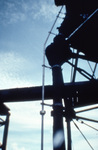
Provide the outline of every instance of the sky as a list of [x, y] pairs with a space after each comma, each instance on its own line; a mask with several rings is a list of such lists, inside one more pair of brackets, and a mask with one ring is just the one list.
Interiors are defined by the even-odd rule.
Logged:
[[[24, 87], [38, 86], [42, 85], [42, 72], [43, 56], [43, 52], [44, 44], [49, 32], [60, 9], [60, 7], [55, 7], [53, 0], [42, 0], [44, 1], [38, 0], [0, 0], [0, 89], [6, 89]], [[33, 102], [7, 103], [6, 104], [10, 109], [11, 116], [10, 117], [10, 122], [8, 138], [7, 146], [7, 150], [40, 150], [41, 142], [41, 118], [40, 114], [41, 106], [41, 101], [37, 102]], [[53, 124], [51, 114], [50, 116], [51, 108], [49, 107], [45, 107], [46, 114], [44, 124], [45, 122], [44, 143], [44, 150], [52, 150], [52, 130]], [[73, 150], [78, 150], [78, 146], [80, 146], [80, 150], [85, 149], [90, 149], [88, 145], [84, 141], [82, 137], [72, 123], [72, 132], [73, 146]], [[90, 140], [95, 150], [97, 150], [98, 146], [97, 142], [98, 134], [94, 131], [78, 123], [81, 128]], [[62, 67], [63, 76], [64, 78], [64, 82], [70, 82], [71, 67], [65, 63]], [[52, 76], [51, 69], [45, 69], [45, 85], [52, 85]], [[79, 60], [79, 66], [91, 73], [91, 69], [86, 61]], [[92, 110], [90, 114], [88, 113], [83, 113], [86, 117], [86, 115], [96, 119], [98, 110]], [[59, 18], [52, 32], [58, 34], [56, 27], [60, 26], [63, 19]], [[87, 80], [82, 76], [78, 74], [77, 75], [76, 81], [82, 81]], [[50, 35], [47, 45], [52, 42], [54, 35]], [[0, 142], [2, 142], [2, 132], [3, 128], [0, 127]], [[98, 76], [98, 68], [95, 75], [97, 79]], [[93, 69], [95, 63], [90, 63]], [[66, 132], [66, 124], [64, 120], [64, 126]], [[52, 104], [52, 100], [46, 103]], [[96, 127], [98, 126], [94, 123], [91, 124]], [[46, 59], [46, 65], [49, 66], [49, 65]], [[60, 17], [63, 17], [62, 13]], [[66, 10], [64, 8], [63, 12]], [[76, 143], [78, 139], [78, 144]]]

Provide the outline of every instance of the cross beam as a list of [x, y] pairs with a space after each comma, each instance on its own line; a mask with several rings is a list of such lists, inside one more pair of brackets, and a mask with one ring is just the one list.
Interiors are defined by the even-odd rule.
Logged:
[[[79, 107], [88, 105], [97, 104], [98, 102], [98, 80], [95, 80], [93, 81], [78, 82], [72, 83], [67, 83], [62, 86], [59, 87], [60, 91], [61, 97], [64, 98], [72, 98], [74, 102], [74, 107]], [[0, 90], [0, 103], [7, 102], [18, 102], [33, 101], [37, 101], [42, 99], [42, 86], [38, 86], [34, 87], [28, 87], [22, 88], [8, 89]], [[53, 99], [54, 97], [54, 92], [58, 87], [50, 86], [52, 85], [48, 85], [46, 86], [45, 87], [45, 100]]]

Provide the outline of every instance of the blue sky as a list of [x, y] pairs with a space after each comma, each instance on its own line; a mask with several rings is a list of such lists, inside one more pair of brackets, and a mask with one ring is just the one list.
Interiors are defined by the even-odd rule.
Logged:
[[[57, 14], [60, 8], [57, 8], [54, 4], [53, 0], [42, 0], [44, 1], [36, 0], [0, 0], [0, 89], [4, 89], [20, 87], [37, 86], [42, 85], [42, 73], [43, 53], [43, 49], [44, 43]], [[7, 147], [7, 150], [39, 150], [40, 148], [40, 138], [41, 118], [40, 113], [41, 107], [40, 102], [28, 102], [22, 103], [9, 103], [5, 104], [11, 109], [9, 132]], [[52, 150], [52, 118], [50, 115], [51, 108], [44, 107], [46, 111], [45, 120], [45, 150]], [[74, 149], [76, 150], [78, 149], [77, 144], [78, 139], [78, 145], [83, 145], [89, 149], [88, 145], [85, 142], [85, 146], [83, 140], [76, 130], [72, 124], [73, 129], [73, 133]], [[95, 136], [98, 136], [96, 133], [91, 130], [92, 138], [89, 134], [89, 129], [82, 126], [81, 128], [86, 131], [87, 136], [89, 137], [92, 142], [92, 145], [95, 146], [95, 150], [97, 149], [98, 145]], [[69, 83], [70, 79], [70, 73], [71, 69], [67, 63], [62, 66], [63, 69], [64, 81]], [[46, 69], [45, 80], [45, 84], [52, 84], [51, 70]], [[79, 65], [87, 70], [91, 73], [89, 66], [86, 61], [80, 61]], [[60, 25], [62, 19], [59, 19], [53, 31], [53, 32], [57, 33], [56, 27]], [[96, 117], [97, 111], [92, 110], [90, 115], [92, 118]], [[77, 79], [78, 81], [85, 80], [83, 77], [78, 74]], [[51, 35], [47, 44], [51, 43], [54, 36]], [[95, 76], [98, 77], [98, 69]], [[92, 67], [95, 65], [91, 63]], [[82, 147], [79, 149], [81, 150], [84, 148]], [[66, 123], [65, 125], [65, 131], [66, 129]], [[47, 66], [48, 64], [46, 59]], [[90, 114], [85, 114], [88, 115]]]

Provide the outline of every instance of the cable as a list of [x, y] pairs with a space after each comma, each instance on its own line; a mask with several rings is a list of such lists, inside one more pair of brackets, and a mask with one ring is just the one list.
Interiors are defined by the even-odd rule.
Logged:
[[97, 9], [89, 16], [88, 17], [82, 24], [81, 24], [70, 34], [68, 38], [65, 39], [68, 40], [81, 28], [88, 20], [90, 20], [93, 16], [93, 15], [97, 13], [98, 9]]
[[95, 63], [95, 66], [93, 70], [89, 61], [87, 61], [90, 68], [92, 72], [92, 77], [93, 77], [97, 78], [95, 76], [95, 72], [97, 67], [97, 63]]
[[[95, 128], [88, 124], [83, 121], [80, 121], [80, 123], [85, 125], [97, 131], [98, 131], [98, 129]], [[77, 121], [79, 122], [78, 119]]]
[[44, 145], [44, 117], [45, 113], [44, 108], [44, 100], [45, 86], [44, 88], [45, 82], [45, 65], [46, 67], [45, 62], [45, 52], [46, 44], [49, 38], [50, 34], [52, 34], [52, 31], [57, 21], [57, 19], [58, 19], [61, 12], [63, 8], [63, 6], [62, 6], [54, 22], [48, 35], [44, 44], [43, 51], [43, 63], [42, 68], [43, 66], [42, 71], [42, 108], [40, 112], [41, 116], [42, 116], [41, 121], [41, 150], [45, 149], [42, 147], [44, 147], [43, 143]]
[[79, 110], [81, 111], [76, 111], [76, 113], [80, 113], [91, 110], [96, 109], [98, 109], [98, 106], [94, 106], [96, 107], [92, 107], [87, 109]]
[[93, 70], [89, 61], [87, 61], [90, 68], [93, 74]]
[[97, 123], [98, 123], [98, 120], [95, 120], [83, 117], [79, 116], [76, 116], [77, 121], [79, 119], [81, 119], [94, 122]]
[[97, 63], [96, 62], [94, 69], [92, 77], [93, 76], [94, 76], [97, 66]]
[[74, 121], [73, 122], [74, 124], [79, 131], [86, 141], [91, 148], [93, 150], [95, 150], [93, 148], [87, 139], [82, 132]]

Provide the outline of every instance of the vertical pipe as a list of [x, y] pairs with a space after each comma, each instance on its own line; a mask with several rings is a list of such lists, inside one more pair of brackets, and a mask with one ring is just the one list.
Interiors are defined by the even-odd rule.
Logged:
[[67, 150], [71, 150], [71, 133], [70, 120], [67, 120]]
[[65, 102], [65, 111], [66, 113], [65, 114], [67, 126], [67, 150], [71, 150], [72, 149], [71, 144], [71, 127], [70, 123], [72, 119], [73, 114], [74, 116], [74, 111], [73, 111], [71, 98], [68, 98], [64, 100]]
[[61, 84], [62, 86], [63, 84], [63, 80], [61, 67], [57, 65], [52, 68], [53, 81], [54, 91], [53, 106], [54, 106], [53, 109], [53, 115], [52, 113], [53, 117], [53, 150], [65, 150], [65, 142], [64, 135], [63, 120], [63, 109], [62, 105], [61, 92], [59, 88]]
[[9, 122], [9, 118], [10, 114], [9, 111], [6, 117], [5, 125], [3, 139], [2, 150], [6, 150], [7, 140], [8, 132]]

